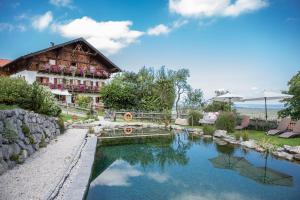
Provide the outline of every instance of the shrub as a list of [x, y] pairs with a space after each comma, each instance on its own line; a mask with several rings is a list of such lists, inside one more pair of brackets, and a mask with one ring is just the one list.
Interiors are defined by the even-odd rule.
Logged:
[[230, 104], [226, 102], [222, 102], [214, 101], [211, 103], [206, 105], [203, 110], [206, 112], [213, 112], [226, 111], [230, 111]]
[[216, 121], [216, 128], [218, 129], [225, 130], [230, 133], [233, 132], [234, 132], [235, 124], [236, 119], [235, 118], [234, 114], [230, 112], [222, 112], [218, 117], [218, 119]]
[[188, 117], [189, 125], [199, 125], [199, 121], [203, 116], [203, 115], [200, 111], [194, 110], [190, 110], [188, 114]]
[[12, 156], [11, 154], [10, 160], [17, 162], [19, 159], [19, 155], [15, 154], [13, 154]]
[[88, 108], [91, 102], [92, 102], [92, 98], [88, 96], [81, 95], [77, 95], [76, 98], [76, 104], [78, 104], [78, 106], [84, 108]]
[[236, 140], [240, 140], [241, 136], [241, 134], [242, 133], [238, 132], [234, 134]]
[[40, 149], [41, 148], [45, 148], [47, 145], [45, 141], [45, 137], [43, 135], [39, 144]]
[[4, 131], [3, 138], [7, 139], [9, 143], [14, 143], [18, 138], [18, 134], [12, 129], [8, 128]]
[[64, 133], [65, 129], [64, 122], [64, 120], [62, 116], [59, 116], [57, 121], [60, 131], [61, 134]]
[[30, 131], [29, 127], [25, 124], [21, 124], [23, 125], [21, 127], [23, 132], [25, 136], [26, 137], [30, 137], [31, 134]]
[[203, 131], [205, 135], [213, 135], [215, 131], [215, 127], [211, 125], [204, 125], [203, 130]]
[[89, 127], [88, 132], [90, 134], [94, 134], [95, 132], [93, 128], [91, 127]]
[[248, 141], [249, 139], [249, 135], [247, 131], [244, 131], [242, 135], [243, 142], [244, 141]]

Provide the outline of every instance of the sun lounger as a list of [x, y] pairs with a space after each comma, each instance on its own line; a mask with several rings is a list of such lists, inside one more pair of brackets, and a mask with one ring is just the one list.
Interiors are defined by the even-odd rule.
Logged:
[[283, 118], [280, 122], [277, 128], [276, 129], [272, 129], [267, 132], [267, 135], [277, 135], [282, 133], [286, 131], [291, 121], [291, 119], [289, 118]]
[[288, 138], [300, 136], [300, 120], [298, 120], [295, 125], [292, 131], [291, 132], [287, 132], [283, 133], [280, 135], [278, 136], [284, 138]]
[[236, 126], [235, 128], [236, 130], [240, 130], [244, 129], [248, 127], [250, 123], [250, 117], [248, 116], [244, 116], [242, 120], [241, 125]]

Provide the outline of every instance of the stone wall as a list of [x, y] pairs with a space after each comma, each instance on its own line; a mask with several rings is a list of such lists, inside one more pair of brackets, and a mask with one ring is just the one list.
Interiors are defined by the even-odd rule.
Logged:
[[42, 115], [32, 112], [21, 109], [15, 109], [13, 110], [0, 110], [0, 175], [9, 169], [13, 168], [16, 164], [20, 164], [24, 162], [27, 158], [40, 148], [45, 147], [49, 143], [51, 139], [60, 134], [60, 130], [59, 126], [56, 121], [55, 118]]

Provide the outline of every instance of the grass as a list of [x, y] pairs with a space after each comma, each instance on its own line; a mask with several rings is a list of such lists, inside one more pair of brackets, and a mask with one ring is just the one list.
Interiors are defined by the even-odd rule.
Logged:
[[264, 139], [270, 139], [270, 143], [274, 145], [283, 146], [283, 145], [298, 146], [300, 145], [300, 137], [296, 138], [286, 138], [288, 139], [277, 137], [279, 136], [269, 136], [265, 134], [266, 133], [262, 131], [248, 130], [245, 130], [241, 131], [237, 131], [234, 133], [229, 133], [234, 136], [236, 132], [237, 133], [240, 133], [242, 136], [245, 131], [249, 133], [248, 134], [249, 139], [254, 139], [252, 140], [260, 141]]
[[73, 120], [72, 118], [73, 115], [61, 113], [61, 116], [64, 121], [72, 120], [74, 121], [78, 121], [86, 119], [84, 118], [86, 117], [83, 117], [77, 116], [77, 120]]
[[0, 110], [7, 110], [19, 108], [17, 105], [12, 105], [0, 104]]

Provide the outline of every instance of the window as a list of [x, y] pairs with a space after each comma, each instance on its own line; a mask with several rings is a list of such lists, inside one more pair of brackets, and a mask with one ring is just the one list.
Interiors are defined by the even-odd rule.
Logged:
[[52, 65], [56, 65], [56, 60], [50, 59], [49, 60], [49, 64]]
[[72, 62], [71, 65], [72, 66], [76, 67], [76, 62]]

